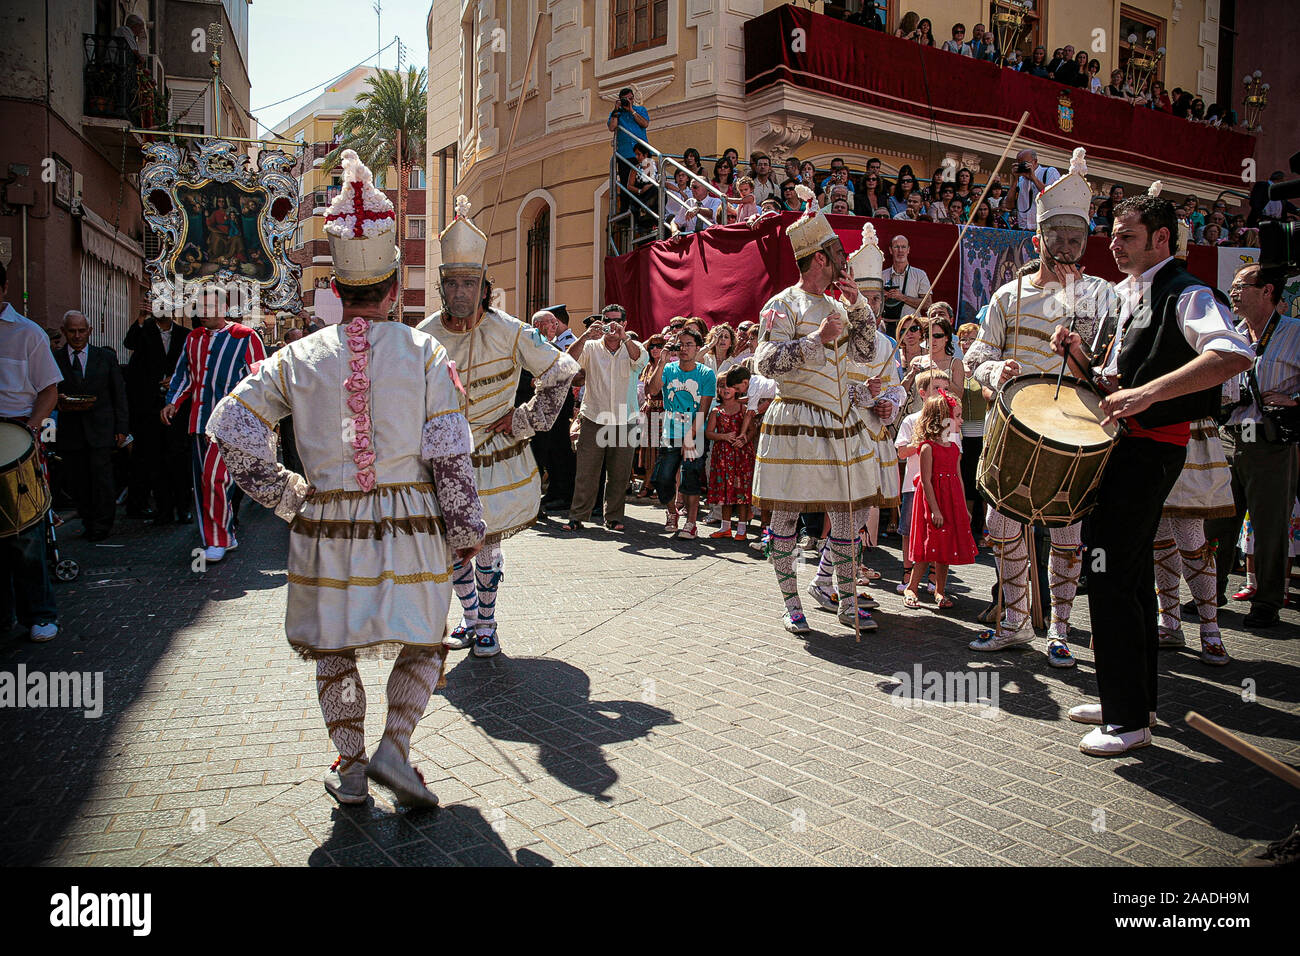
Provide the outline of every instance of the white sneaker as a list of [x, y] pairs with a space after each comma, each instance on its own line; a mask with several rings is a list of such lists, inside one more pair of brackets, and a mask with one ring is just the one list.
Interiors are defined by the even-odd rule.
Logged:
[[341, 760], [337, 760], [324, 775], [323, 781], [326, 791], [341, 804], [350, 805], [359, 805], [365, 803], [369, 797], [367, 776], [364, 768], [359, 768], [342, 775], [338, 770]]
[[1119, 733], [1115, 725], [1107, 725], [1103, 727], [1098, 727], [1088, 733], [1080, 742], [1080, 751], [1095, 756], [1112, 756], [1121, 754], [1133, 749], [1149, 746], [1152, 741], [1151, 730], [1146, 728], [1131, 732]]
[[30, 640], [34, 642], [45, 642], [53, 639], [58, 634], [58, 627], [56, 623], [33, 624], [30, 629], [29, 634]]
[[495, 629], [489, 632], [477, 634], [474, 640], [472, 651], [473, 656], [481, 658], [494, 657], [502, 651]]
[[825, 589], [814, 582], [808, 585], [806, 592], [823, 610], [834, 612], [838, 611], [839, 603], [838, 595]]
[[[1092, 725], [1102, 725], [1102, 711], [1100, 703], [1095, 702], [1078, 705], [1068, 710], [1068, 716], [1072, 721]], [[1157, 725], [1157, 716], [1155, 711], [1151, 711], [1149, 715], [1149, 726], [1153, 728]]]
[[365, 769], [366, 776], [390, 790], [400, 805], [411, 807], [433, 808], [438, 806], [438, 797], [427, 788], [419, 771], [402, 759], [395, 745], [383, 739]]
[[211, 546], [206, 548], [204, 552], [205, 560], [213, 563], [220, 562], [224, 557], [227, 551], [225, 547]]

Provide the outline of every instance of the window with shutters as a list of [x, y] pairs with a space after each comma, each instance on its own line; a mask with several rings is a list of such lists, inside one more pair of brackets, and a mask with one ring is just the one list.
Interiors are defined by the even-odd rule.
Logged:
[[530, 316], [545, 306], [549, 295], [550, 206], [543, 205], [528, 232], [527, 239], [527, 272], [526, 276], [527, 306], [524, 314]]
[[611, 0], [611, 17], [610, 58], [666, 44], [667, 40], [668, 16], [668, 0]]
[[169, 83], [171, 95], [169, 103], [168, 122], [170, 128], [178, 132], [204, 134], [208, 132], [208, 111], [209, 103], [208, 88], [205, 84], [187, 83], [172, 79]]
[[426, 218], [423, 216], [408, 216], [406, 227], [406, 238], [413, 239], [426, 239]]

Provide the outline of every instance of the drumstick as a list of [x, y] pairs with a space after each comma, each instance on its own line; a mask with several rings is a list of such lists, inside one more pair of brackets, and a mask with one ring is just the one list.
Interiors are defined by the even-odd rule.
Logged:
[[[927, 292], [918, 303], [917, 310], [918, 315], [923, 313], [928, 301], [932, 298], [933, 289], [937, 287], [939, 281], [960, 244], [960, 240], [965, 228], [969, 226], [978, 210], [978, 203], [972, 203], [970, 212], [964, 225], [959, 228], [958, 238], [950, 250], [939, 271], [930, 284], [931, 291]], [[991, 168], [996, 171], [1001, 168], [1019, 135], [1029, 118], [1029, 111], [1024, 111], [1020, 119], [996, 164]]]
[[[1069, 355], [1069, 343], [1067, 335], [1066, 345], [1062, 360], [1062, 364], [1061, 369], [1058, 375], [1053, 401], [1058, 399], [1065, 372], [1068, 365]], [[1077, 317], [1077, 313], [1071, 319], [1068, 332], [1073, 335]]]
[[1188, 725], [1215, 740], [1295, 787], [1300, 788], [1300, 771], [1280, 761], [1239, 737], [1193, 711], [1189, 711], [1185, 718]]

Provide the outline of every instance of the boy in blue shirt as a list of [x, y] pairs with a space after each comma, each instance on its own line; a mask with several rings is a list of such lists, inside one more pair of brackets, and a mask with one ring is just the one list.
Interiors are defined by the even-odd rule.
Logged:
[[[657, 395], [662, 391], [664, 398], [664, 419], [661, 450], [654, 477], [660, 502], [666, 507], [667, 514], [665, 530], [685, 539], [694, 539], [700, 498], [705, 489], [705, 463], [703, 431], [716, 391], [716, 376], [712, 369], [696, 362], [696, 357], [703, 344], [701, 336], [692, 329], [681, 329], [661, 353], [648, 386], [649, 395]], [[681, 531], [677, 532], [679, 516], [675, 500], [678, 468], [681, 472], [680, 492], [685, 501], [687, 521]]]

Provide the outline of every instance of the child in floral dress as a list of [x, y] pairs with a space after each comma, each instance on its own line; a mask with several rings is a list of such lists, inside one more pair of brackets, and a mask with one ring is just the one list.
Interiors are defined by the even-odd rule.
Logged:
[[757, 449], [743, 428], [747, 410], [739, 400], [735, 385], [719, 384], [718, 389], [720, 404], [711, 412], [704, 437], [713, 442], [711, 468], [708, 477], [708, 501], [721, 507], [722, 526], [710, 538], [732, 538], [730, 514], [734, 505], [738, 513], [734, 540], [745, 541], [751, 512], [753, 471]]

